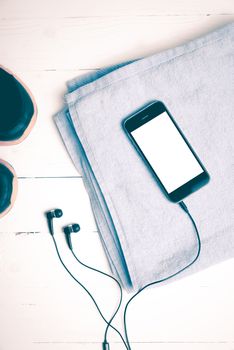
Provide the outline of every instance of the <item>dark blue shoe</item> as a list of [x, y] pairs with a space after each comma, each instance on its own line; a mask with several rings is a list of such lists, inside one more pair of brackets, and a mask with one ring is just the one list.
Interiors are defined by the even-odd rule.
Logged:
[[[7, 69], [0, 65], [0, 145], [12, 145], [20, 143], [27, 137], [35, 123], [37, 114], [37, 110], [34, 98], [25, 84], [15, 75]], [[16, 174], [12, 166], [3, 160], [0, 160], [0, 217], [4, 216], [12, 207], [15, 201], [17, 191], [18, 183]]]
[[37, 110], [35, 102], [33, 97], [31, 93], [24, 83], [17, 77], [7, 69], [1, 66], [0, 67], [0, 139], [0, 145], [10, 145], [17, 144], [21, 142], [27, 137], [35, 123], [37, 114]]
[[15, 201], [18, 187], [18, 182], [16, 174], [12, 166], [6, 162], [2, 160], [0, 160], [0, 218], [6, 214], [12, 207]]

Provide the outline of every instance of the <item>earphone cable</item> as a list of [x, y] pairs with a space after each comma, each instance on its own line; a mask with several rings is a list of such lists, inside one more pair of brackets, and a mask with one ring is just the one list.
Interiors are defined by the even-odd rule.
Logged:
[[193, 226], [195, 229], [196, 236], [198, 244], [197, 252], [195, 257], [188, 265], [171, 275], [156, 281], [154, 281], [144, 286], [140, 289], [130, 298], [126, 304], [124, 311], [124, 330], [126, 342], [128, 346], [128, 349], [131, 350], [130, 342], [129, 341], [127, 330], [127, 319], [126, 321], [127, 312], [129, 305], [136, 297], [138, 295], [144, 290], [149, 287], [153, 285], [161, 283], [170, 279], [176, 276], [182, 272], [187, 269], [192, 265], [193, 265], [198, 258], [200, 254], [201, 248], [201, 241], [198, 229], [194, 220], [187, 207], [183, 201], [179, 202], [180, 207], [184, 210], [189, 217], [192, 222]]
[[107, 342], [107, 335], [109, 327], [110, 327], [113, 320], [121, 307], [123, 294], [122, 287], [119, 281], [114, 277], [100, 270], [90, 266], [84, 263], [78, 258], [73, 249], [71, 249], [71, 251], [75, 259], [83, 266], [91, 270], [99, 273], [105, 276], [110, 278], [116, 282], [119, 288], [120, 292], [120, 297], [117, 308], [109, 321], [106, 327], [104, 337], [104, 343]]
[[[170, 279], [176, 276], [181, 273], [195, 263], [198, 258], [200, 254], [201, 248], [201, 242], [199, 232], [197, 228], [196, 224], [185, 203], [181, 201], [179, 204], [180, 206], [185, 212], [189, 217], [192, 223], [195, 230], [198, 246], [196, 255], [194, 259], [187, 265], [178, 271], [173, 274], [159, 280], [157, 280], [147, 284], [138, 290], [128, 301], [125, 306], [124, 311], [124, 329], [125, 339], [119, 331], [111, 324], [114, 318], [118, 312], [120, 308], [122, 301], [122, 296], [123, 292], [122, 287], [117, 279], [110, 275], [104, 272], [85, 264], [81, 261], [79, 259], [74, 252], [71, 245], [70, 249], [73, 255], [78, 262], [85, 267], [89, 269], [99, 273], [112, 279], [117, 283], [120, 289], [120, 298], [119, 303], [114, 313], [109, 321], [106, 320], [101, 311], [96, 301], [93, 296], [85, 286], [81, 282], [76, 279], [67, 267], [63, 261], [59, 252], [58, 247], [56, 241], [54, 237], [53, 220], [48, 219], [50, 217], [47, 216], [50, 232], [56, 249], [57, 254], [61, 263], [70, 276], [83, 288], [90, 297], [95, 305], [100, 315], [106, 324], [106, 328], [105, 333], [103, 345], [105, 349], [109, 349], [109, 345], [107, 341], [107, 337], [108, 329], [111, 328], [116, 331], [119, 335], [124, 345], [127, 350], [131, 350], [127, 329], [127, 311], [130, 304], [137, 296], [147, 288], [153, 285], [161, 283]], [[61, 216], [54, 216], [59, 218]]]
[[[55, 239], [53, 234], [51, 235], [55, 246], [58, 257], [60, 261], [64, 268], [73, 279], [83, 288], [92, 300], [95, 305], [96, 309], [97, 307], [98, 312], [106, 324], [107, 324], [108, 328], [110, 327], [118, 333], [123, 343], [127, 350], [129, 350], [129, 348], [122, 335], [118, 329], [111, 325], [111, 322], [112, 320], [108, 321], [106, 320], [99, 307], [96, 301], [91, 293], [81, 282], [77, 280], [75, 276], [72, 274], [63, 261], [59, 252], [56, 240]], [[114, 313], [116, 314], [118, 311]], [[113, 315], [112, 318], [113, 319]]]

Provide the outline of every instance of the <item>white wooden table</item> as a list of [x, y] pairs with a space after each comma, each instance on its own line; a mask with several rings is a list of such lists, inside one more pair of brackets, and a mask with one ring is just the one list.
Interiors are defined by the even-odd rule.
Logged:
[[[62, 107], [66, 80], [90, 70], [121, 61], [147, 55], [184, 42], [219, 26], [234, 20], [234, 0], [121, 0], [117, 1], [67, 0], [0, 0], [0, 60], [2, 64], [16, 72], [28, 84], [35, 96], [39, 111], [37, 124], [26, 141], [17, 146], [0, 148], [0, 157], [12, 163], [19, 177], [19, 187], [18, 198], [12, 211], [0, 221], [0, 350], [89, 350], [100, 349], [105, 327], [89, 298], [65, 272], [59, 262], [43, 215], [46, 210], [56, 207], [63, 208], [64, 216], [55, 223], [56, 235], [63, 258], [75, 275], [93, 291], [106, 317], [110, 316], [118, 297], [118, 290], [113, 283], [78, 266], [67, 250], [61, 227], [71, 222], [79, 222], [82, 232], [73, 237], [75, 250], [82, 260], [108, 272], [108, 266], [98, 236], [87, 195], [80, 176], [76, 171], [65, 150], [52, 119], [53, 114]], [[234, 350], [234, 260], [229, 260], [202, 272], [166, 286], [145, 291], [129, 308], [128, 321], [129, 336], [134, 350], [179, 350]], [[117, 335], [111, 331], [109, 335], [112, 350], [124, 349]], [[122, 314], [116, 320], [115, 324], [122, 330]], [[125, 294], [125, 303], [129, 296]]]

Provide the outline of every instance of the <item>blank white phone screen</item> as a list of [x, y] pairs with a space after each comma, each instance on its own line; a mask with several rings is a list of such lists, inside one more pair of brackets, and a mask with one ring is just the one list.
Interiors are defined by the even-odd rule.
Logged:
[[164, 112], [153, 119], [131, 132], [133, 137], [146, 158], [169, 194], [203, 172], [202, 168], [170, 118], [166, 112]]

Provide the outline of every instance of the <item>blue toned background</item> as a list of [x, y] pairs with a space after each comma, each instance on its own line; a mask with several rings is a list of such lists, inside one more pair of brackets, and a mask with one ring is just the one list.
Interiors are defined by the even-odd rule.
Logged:
[[[160, 1], [150, 0], [140, 1], [136, 0], [100, 1], [61, 0], [57, 1], [0, 0], [0, 51], [1, 63], [16, 72], [32, 90], [38, 105], [39, 114], [36, 126], [23, 144], [11, 147], [0, 147], [0, 157], [12, 163], [19, 177], [19, 191], [17, 200], [11, 212], [0, 221], [0, 350], [89, 350], [100, 349], [104, 326], [88, 298], [66, 274], [59, 265], [43, 215], [44, 210], [60, 206], [64, 212], [63, 218], [56, 222], [57, 237], [64, 259], [72, 271], [94, 292], [107, 317], [116, 305], [118, 291], [112, 283], [77, 266], [67, 251], [61, 227], [73, 221], [78, 221], [82, 229], [73, 244], [78, 256], [86, 262], [102, 269], [109, 271], [93, 218], [89, 201], [82, 182], [66, 152], [51, 116], [62, 107], [66, 81], [84, 73], [123, 61], [139, 58], [185, 42], [234, 20], [234, 0], [168, 0]], [[164, 287], [145, 291], [128, 310], [128, 329], [134, 350], [188, 350], [234, 350], [234, 288], [233, 275], [234, 261], [230, 260], [202, 272]], [[111, 350], [123, 350], [118, 337], [110, 331]], [[120, 316], [114, 323], [121, 328], [122, 322]]]

